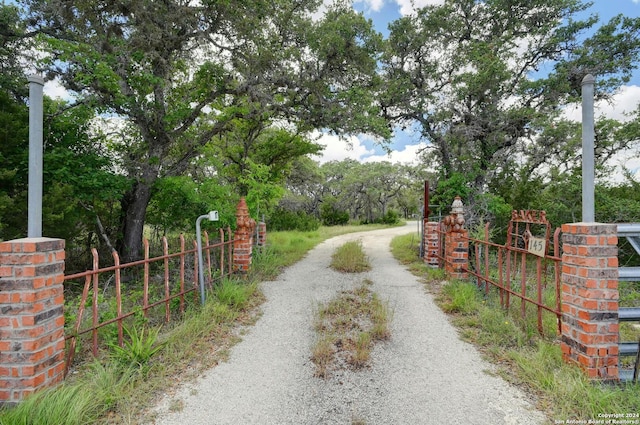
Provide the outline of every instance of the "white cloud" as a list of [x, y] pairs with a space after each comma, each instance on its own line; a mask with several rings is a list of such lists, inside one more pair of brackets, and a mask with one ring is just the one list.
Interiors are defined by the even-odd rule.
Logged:
[[322, 134], [317, 131], [310, 137], [315, 140], [320, 144], [326, 146], [319, 157], [312, 157], [321, 163], [325, 163], [331, 161], [340, 161], [346, 159], [353, 159], [361, 162], [365, 158], [375, 154], [375, 151], [364, 146], [359, 138], [355, 136], [350, 137], [345, 140], [334, 135]]
[[384, 5], [385, 1], [383, 0], [356, 0], [355, 3], [364, 3], [369, 11], [376, 12], [381, 10]]
[[[640, 86], [633, 85], [631, 86], [622, 86], [620, 90], [612, 97], [611, 101], [607, 102], [603, 101], [599, 102], [595, 105], [595, 113], [596, 117], [604, 117], [621, 121], [625, 121], [630, 118], [625, 115], [636, 110], [640, 102]], [[581, 121], [582, 113], [582, 108], [579, 103], [577, 106], [565, 109], [565, 117], [570, 120], [577, 121]]]
[[71, 94], [60, 84], [58, 80], [54, 80], [50, 81], [47, 81], [44, 86], [43, 90], [44, 94], [48, 96], [53, 99], [59, 99], [67, 101], [70, 101], [72, 98]]
[[347, 159], [352, 159], [361, 162], [379, 162], [386, 161], [394, 163], [406, 163], [415, 164], [419, 163], [419, 151], [425, 147], [424, 143], [411, 144], [407, 145], [401, 150], [395, 150], [388, 154], [378, 154], [374, 149], [370, 149], [365, 146], [363, 142], [364, 138], [353, 136], [345, 140], [334, 135], [322, 134], [316, 132], [312, 137], [319, 143], [325, 146], [324, 151], [317, 157], [312, 158], [318, 161], [322, 164], [331, 161], [341, 161]]
[[428, 5], [440, 5], [444, 4], [445, 0], [395, 0], [400, 7], [400, 14], [404, 16], [413, 14], [416, 10]]
[[389, 154], [377, 155], [372, 155], [363, 159], [363, 162], [378, 162], [387, 161], [393, 163], [399, 163], [416, 165], [420, 162], [419, 151], [425, 148], [426, 144], [422, 143], [412, 145], [406, 145], [401, 151], [395, 150]]

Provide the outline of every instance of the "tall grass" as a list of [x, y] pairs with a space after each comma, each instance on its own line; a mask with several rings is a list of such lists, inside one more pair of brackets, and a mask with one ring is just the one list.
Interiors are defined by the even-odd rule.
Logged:
[[[452, 315], [454, 324], [459, 327], [461, 336], [478, 347], [489, 359], [500, 365], [501, 375], [532, 393], [538, 401], [538, 407], [544, 409], [550, 418], [557, 423], [571, 419], [581, 421], [598, 420], [601, 414], [636, 414], [640, 405], [640, 385], [625, 384], [609, 385], [589, 381], [580, 368], [563, 361], [557, 336], [555, 320], [545, 318], [545, 337], [540, 336], [535, 329], [536, 318], [534, 309], [527, 309], [529, 316], [524, 320], [520, 318], [519, 304], [513, 315], [501, 307], [496, 291], [491, 291], [489, 296], [467, 281], [452, 281], [439, 288], [435, 299], [443, 310]], [[397, 251], [403, 251], [401, 258], [412, 252], [410, 234], [393, 239]], [[434, 280], [429, 271], [420, 267], [423, 261], [415, 256], [411, 269], [429, 285]]]
[[331, 267], [338, 271], [346, 273], [358, 273], [370, 270], [372, 268], [368, 258], [364, 252], [361, 241], [352, 241], [344, 244], [337, 249], [332, 256]]
[[115, 406], [135, 380], [137, 373], [135, 369], [122, 367], [116, 364], [105, 365], [95, 362], [87, 366], [84, 376], [54, 389], [43, 390], [28, 397], [16, 407], [3, 410], [0, 414], [0, 424], [5, 425], [84, 425], [97, 422], [109, 410]]

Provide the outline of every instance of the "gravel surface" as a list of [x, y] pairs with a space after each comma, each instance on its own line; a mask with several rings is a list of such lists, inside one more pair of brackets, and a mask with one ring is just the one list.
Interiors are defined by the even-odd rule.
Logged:
[[[389, 243], [395, 235], [417, 231], [417, 224], [413, 222], [404, 227], [338, 236], [320, 244], [301, 261], [286, 270], [277, 281], [261, 284], [267, 300], [263, 306], [263, 315], [232, 350], [229, 360], [210, 370], [196, 382], [183, 386], [176, 394], [161, 401], [158, 406], [157, 425], [235, 424], [460, 424], [515, 425], [544, 423], [544, 415], [536, 410], [521, 391], [491, 373], [492, 366], [481, 359], [474, 347], [460, 340], [455, 329], [414, 276], [394, 260], [389, 250]], [[340, 291], [359, 286], [366, 277], [373, 281], [372, 290], [388, 301], [393, 313], [390, 341], [377, 344], [372, 353], [371, 367], [355, 371], [334, 372], [328, 380], [314, 377], [314, 365], [310, 359], [315, 336], [313, 317], [319, 303], [327, 302]], [[373, 266], [370, 272], [353, 275], [341, 274], [329, 268], [331, 255], [337, 247], [350, 240], [360, 240]], [[171, 412], [170, 406], [181, 405], [179, 411]]]

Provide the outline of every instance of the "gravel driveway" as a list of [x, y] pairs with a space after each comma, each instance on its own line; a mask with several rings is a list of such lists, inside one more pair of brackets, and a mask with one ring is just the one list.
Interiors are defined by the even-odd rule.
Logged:
[[[320, 244], [301, 261], [286, 270], [277, 281], [261, 284], [267, 300], [263, 306], [263, 315], [232, 350], [229, 360], [210, 370], [196, 382], [183, 386], [172, 398], [166, 397], [158, 406], [157, 425], [280, 424], [511, 424], [515, 425], [544, 423], [545, 418], [531, 404], [521, 391], [491, 374], [492, 366], [481, 359], [474, 347], [460, 340], [455, 330], [417, 279], [394, 260], [389, 251], [389, 243], [394, 236], [417, 231], [417, 224], [413, 222], [404, 227], [338, 236]], [[373, 351], [371, 367], [357, 371], [336, 372], [328, 379], [316, 378], [310, 357], [315, 335], [312, 324], [314, 312], [319, 303], [328, 301], [340, 291], [358, 286], [366, 278], [373, 281], [372, 290], [388, 301], [393, 313], [390, 340], [376, 345]], [[373, 266], [370, 272], [354, 275], [341, 274], [329, 268], [331, 255], [337, 247], [350, 240], [360, 240]], [[169, 407], [177, 398], [184, 405], [179, 412], [170, 412]]]

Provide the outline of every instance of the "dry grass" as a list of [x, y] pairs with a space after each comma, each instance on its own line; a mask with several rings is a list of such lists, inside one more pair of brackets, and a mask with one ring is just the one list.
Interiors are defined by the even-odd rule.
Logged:
[[352, 291], [344, 291], [324, 306], [319, 306], [316, 316], [317, 341], [313, 349], [312, 360], [316, 366], [315, 377], [327, 378], [332, 370], [343, 368], [357, 369], [367, 367], [370, 362], [370, 354], [375, 342], [390, 339], [389, 322], [391, 314], [386, 303], [382, 302], [376, 294], [369, 289], [370, 281], [365, 281], [362, 285]]

